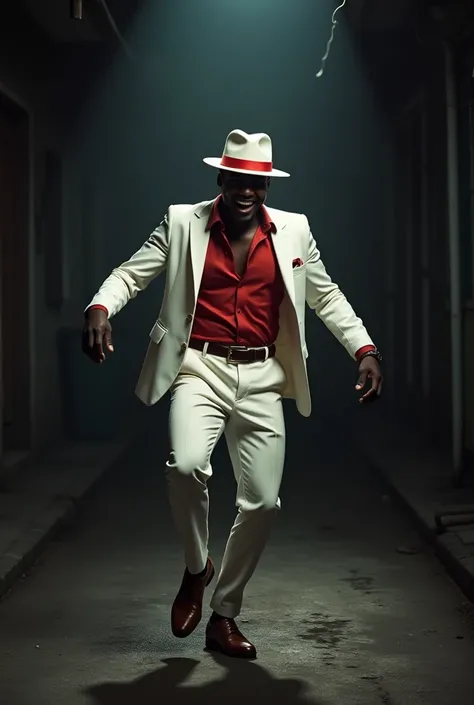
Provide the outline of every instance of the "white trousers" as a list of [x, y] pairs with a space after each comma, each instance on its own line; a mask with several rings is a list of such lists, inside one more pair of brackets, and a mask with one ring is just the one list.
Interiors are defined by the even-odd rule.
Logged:
[[205, 567], [208, 555], [208, 524], [209, 502], [207, 483], [212, 474], [211, 455], [220, 436], [224, 431], [237, 485], [236, 505], [238, 513], [229, 536], [215, 590], [211, 602], [211, 608], [222, 616], [234, 618], [240, 613], [244, 590], [256, 567], [266, 543], [280, 503], [279, 494], [285, 456], [285, 431], [281, 395], [285, 382], [285, 372], [275, 357], [265, 361], [246, 364], [229, 363], [223, 358], [188, 349], [179, 375], [171, 391], [170, 426], [171, 453], [167, 466], [169, 496], [173, 518], [183, 541], [186, 566], [191, 573], [201, 572]]

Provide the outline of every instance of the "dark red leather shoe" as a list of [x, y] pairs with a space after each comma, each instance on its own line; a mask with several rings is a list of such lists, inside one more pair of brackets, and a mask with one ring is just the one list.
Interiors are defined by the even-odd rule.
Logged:
[[207, 587], [213, 579], [215, 572], [214, 566], [212, 560], [208, 558], [205, 575], [192, 575], [186, 568], [180, 588], [172, 606], [171, 617], [171, 622], [172, 632], [175, 637], [182, 638], [189, 636], [195, 630], [202, 618], [202, 606], [205, 587]]
[[255, 646], [250, 642], [246, 638], [239, 630], [234, 620], [222, 617], [216, 621], [210, 620], [206, 629], [206, 649], [213, 651], [217, 651], [227, 656], [237, 658], [255, 659], [257, 656]]

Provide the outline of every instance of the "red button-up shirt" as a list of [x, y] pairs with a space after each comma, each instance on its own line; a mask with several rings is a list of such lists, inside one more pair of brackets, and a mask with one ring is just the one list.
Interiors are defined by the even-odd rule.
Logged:
[[271, 235], [276, 229], [266, 209], [262, 207], [260, 223], [250, 246], [246, 269], [241, 277], [236, 273], [232, 249], [226, 235], [219, 209], [220, 197], [215, 202], [206, 227], [210, 232], [209, 241], [195, 313], [192, 336], [196, 340], [254, 347], [271, 345], [276, 339], [279, 331], [279, 310], [284, 294], [284, 285], [274, 251]]
[[[276, 229], [266, 209], [262, 207], [260, 224], [255, 234], [249, 251], [246, 270], [241, 278], [235, 271], [233, 253], [225, 233], [219, 210], [219, 196], [211, 212], [207, 226], [210, 236], [197, 304], [191, 337], [204, 341], [253, 347], [270, 345], [276, 340], [279, 329], [279, 308], [284, 295], [284, 286], [274, 251], [271, 235]], [[358, 350], [355, 355], [358, 360], [364, 352], [376, 349], [371, 344]], [[90, 307], [102, 309], [108, 315], [106, 307], [96, 304]]]

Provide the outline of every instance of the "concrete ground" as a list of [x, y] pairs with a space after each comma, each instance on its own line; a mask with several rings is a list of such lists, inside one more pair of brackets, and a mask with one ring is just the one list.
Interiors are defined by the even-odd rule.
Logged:
[[[365, 409], [363, 414], [353, 413], [353, 409], [344, 413], [344, 417], [356, 446], [371, 465], [380, 472], [387, 484], [388, 490], [413, 520], [417, 528], [432, 546], [451, 576], [474, 604], [474, 485], [470, 473], [466, 471], [461, 483], [455, 482], [450, 453], [430, 445], [420, 432], [375, 406]], [[450, 525], [443, 525], [441, 531], [435, 516], [446, 516], [446, 511], [462, 507], [462, 516], [450, 516]]]
[[[167, 449], [163, 434], [154, 432], [140, 441], [98, 485], [76, 522], [52, 542], [38, 564], [0, 603], [0, 701], [8, 705], [198, 705], [217, 701], [229, 705], [254, 702], [293, 705], [471, 705], [474, 688], [474, 621], [468, 604], [432, 554], [385, 494], [386, 490], [348, 440], [326, 428], [314, 418], [303, 420], [290, 412], [287, 470], [282, 493], [282, 511], [270, 545], [247, 592], [240, 628], [257, 646], [259, 658], [254, 664], [216, 657], [203, 651], [204, 622], [188, 640], [175, 640], [170, 633], [168, 613], [183, 570], [180, 546], [171, 525], [162, 468]], [[211, 491], [211, 554], [219, 561], [234, 513], [232, 477], [223, 446], [216, 453]]]
[[136, 433], [131, 432], [112, 442], [65, 442], [53, 447], [39, 459], [27, 462], [10, 473], [0, 467], [0, 599], [15, 582], [35, 561], [56, 531], [60, 530], [62, 524], [72, 518], [89, 491], [117, 461], [121, 454], [129, 447], [131, 439], [136, 437]]

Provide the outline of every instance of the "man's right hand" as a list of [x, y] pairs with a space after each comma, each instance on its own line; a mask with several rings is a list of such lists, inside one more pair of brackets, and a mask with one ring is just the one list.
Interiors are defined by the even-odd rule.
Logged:
[[100, 364], [104, 362], [106, 358], [105, 351], [112, 353], [114, 350], [112, 342], [112, 329], [106, 313], [101, 309], [96, 308], [86, 311], [85, 318], [85, 323], [82, 338], [82, 351], [94, 362]]

